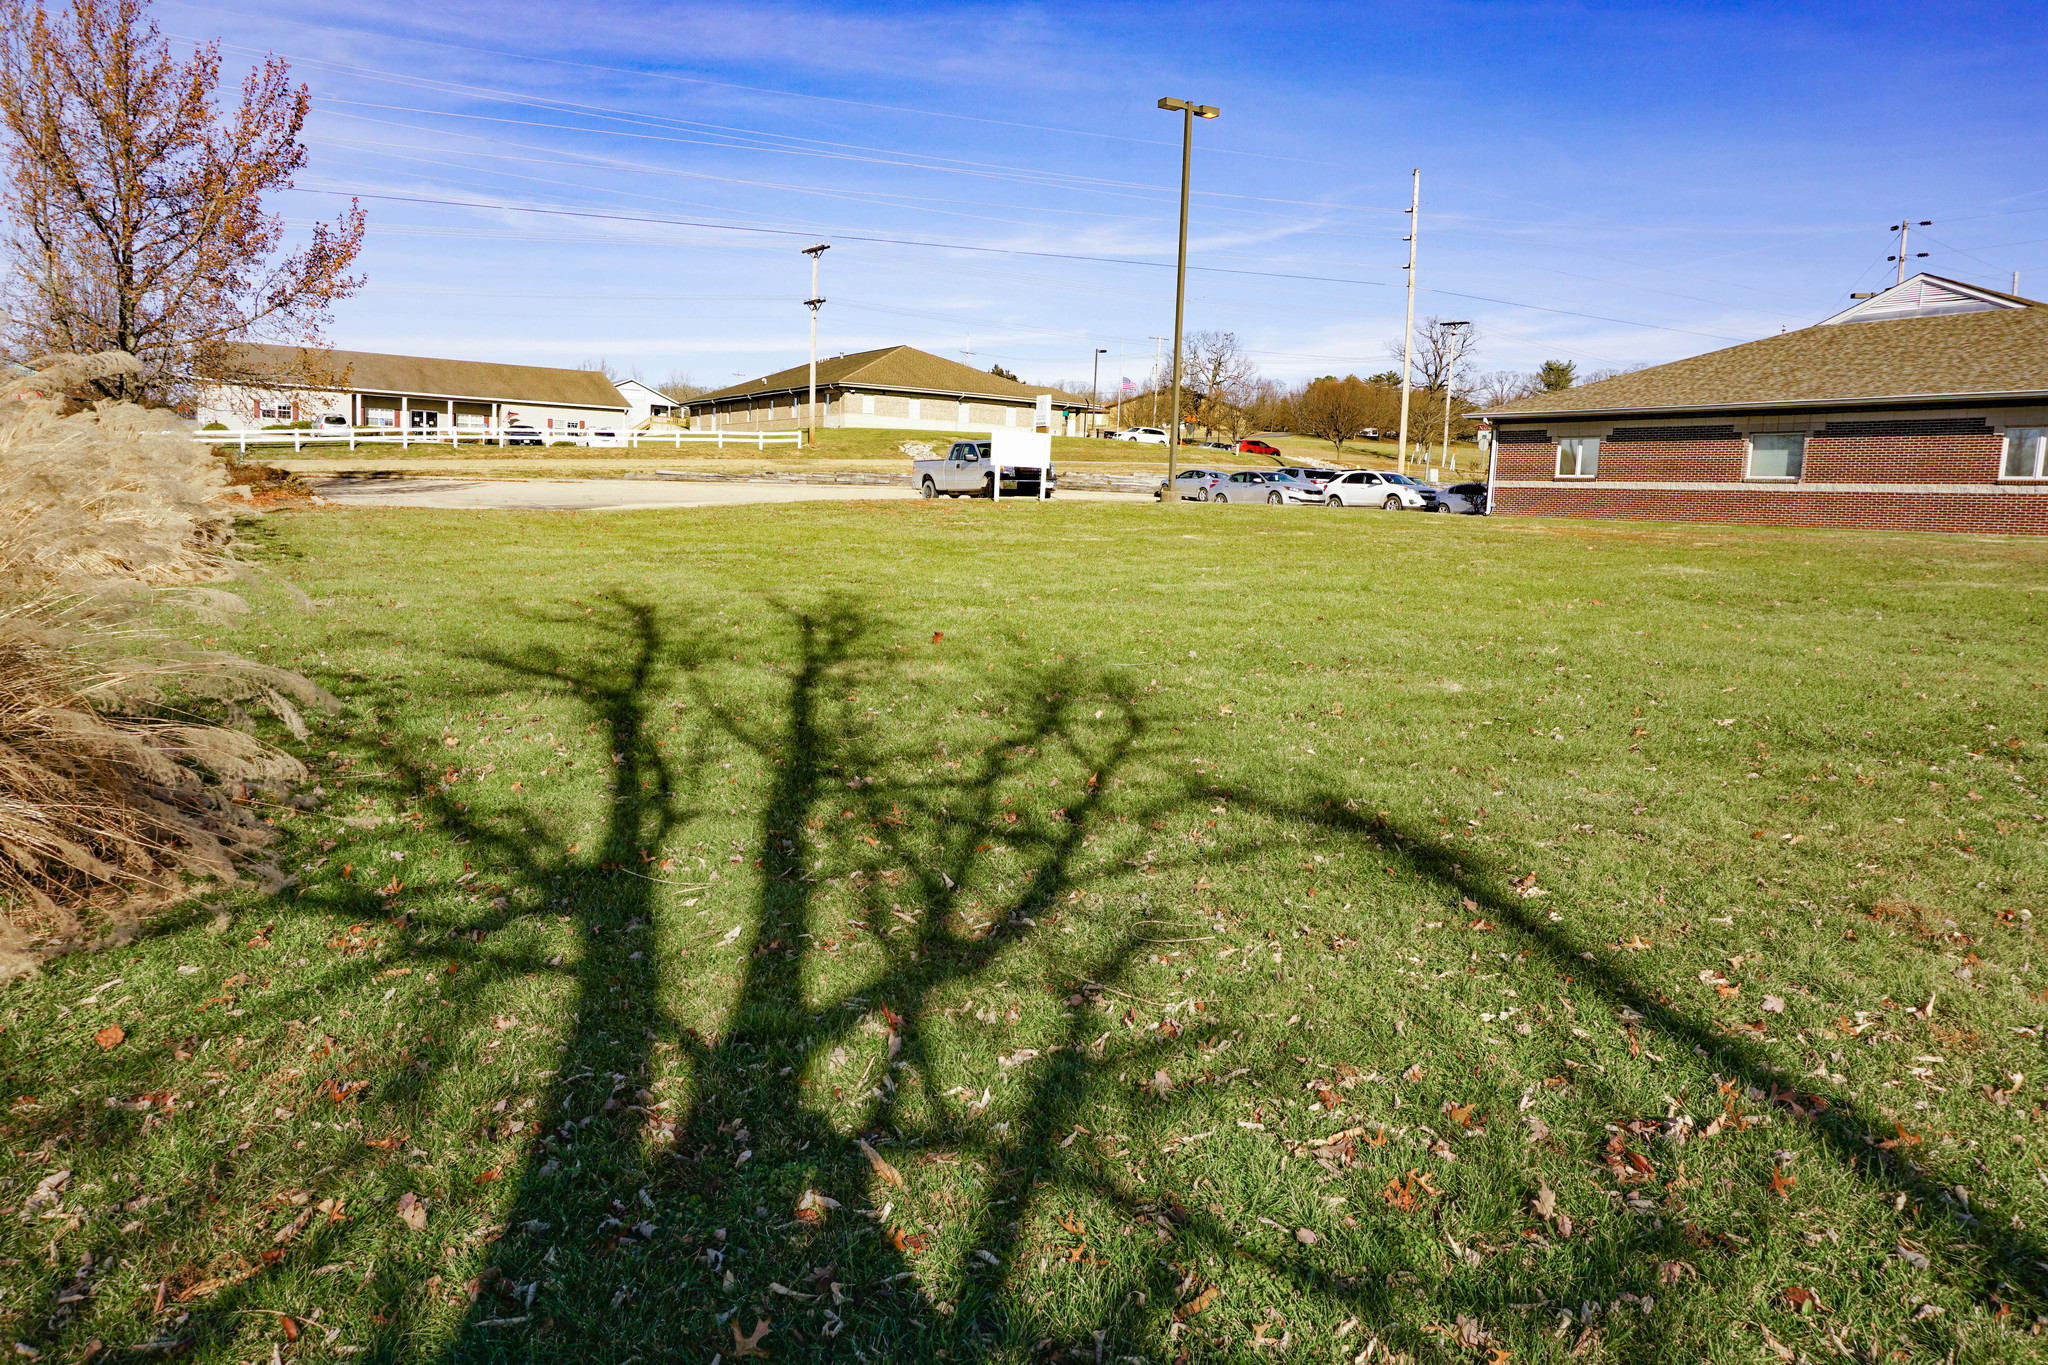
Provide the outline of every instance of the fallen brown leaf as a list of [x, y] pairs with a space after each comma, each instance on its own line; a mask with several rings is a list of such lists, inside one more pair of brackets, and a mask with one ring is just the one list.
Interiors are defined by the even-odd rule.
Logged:
[[104, 1050], [110, 1050], [120, 1045], [126, 1039], [126, 1032], [118, 1025], [110, 1025], [94, 1033], [93, 1040]]
[[427, 1209], [416, 1193], [408, 1192], [399, 1197], [396, 1206], [397, 1214], [409, 1229], [415, 1232], [423, 1231], [427, 1222]]
[[1787, 1305], [1792, 1311], [1804, 1314], [1827, 1311], [1816, 1293], [1809, 1289], [1798, 1286], [1790, 1286], [1783, 1291], [1783, 1297]]
[[864, 1139], [858, 1139], [857, 1143], [859, 1150], [869, 1163], [874, 1175], [884, 1183], [894, 1187], [902, 1187], [904, 1182], [900, 1172], [886, 1160]]
[[1220, 1293], [1219, 1287], [1210, 1285], [1182, 1304], [1176, 1309], [1173, 1316], [1178, 1321], [1185, 1321], [1202, 1312], [1216, 1300]]
[[771, 1329], [769, 1320], [757, 1319], [753, 1333], [743, 1337], [736, 1320], [729, 1324], [733, 1339], [732, 1358], [736, 1360], [752, 1357], [766, 1358], [768, 1354], [759, 1344]]

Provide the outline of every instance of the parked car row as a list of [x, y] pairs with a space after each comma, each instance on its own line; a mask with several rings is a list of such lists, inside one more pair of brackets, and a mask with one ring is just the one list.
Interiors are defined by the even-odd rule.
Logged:
[[[1204, 442], [1182, 441], [1182, 448], [1224, 450], [1238, 453], [1278, 457], [1283, 453], [1278, 448], [1258, 438], [1244, 438], [1235, 442], [1209, 441]], [[1110, 439], [1158, 445], [1168, 444], [1168, 435], [1164, 428], [1145, 426], [1132, 428], [1110, 433]]]
[[[1485, 510], [1486, 485], [1479, 483], [1462, 483], [1442, 489], [1404, 474], [1381, 470], [1291, 467], [1278, 469], [1232, 471], [1209, 468], [1193, 468], [1179, 471], [1172, 483], [1173, 496], [1180, 500], [1222, 503], [1262, 502], [1271, 505], [1318, 505], [1330, 507], [1375, 507], [1390, 511], [1415, 510], [1443, 513], [1480, 514]], [[1154, 494], [1162, 502], [1169, 494], [1164, 480]]]

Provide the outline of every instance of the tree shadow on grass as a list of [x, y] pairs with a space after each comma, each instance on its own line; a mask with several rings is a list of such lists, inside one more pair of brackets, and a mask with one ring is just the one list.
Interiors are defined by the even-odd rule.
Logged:
[[[484, 1029], [499, 986], [560, 972], [575, 992], [536, 1138], [492, 1139], [513, 1158], [491, 1168], [516, 1186], [450, 1354], [463, 1360], [601, 1355], [606, 1360], [728, 1357], [763, 1322], [776, 1359], [1020, 1359], [1149, 1351], [1172, 1332], [1188, 1265], [1233, 1259], [1328, 1310], [1379, 1324], [1441, 1322], [1462, 1311], [1497, 1322], [1515, 1271], [1443, 1276], [1434, 1238], [1404, 1240], [1394, 1213], [1360, 1209], [1366, 1235], [1388, 1229], [1350, 1268], [1273, 1237], [1258, 1243], [1171, 1176], [1142, 1187], [1074, 1138], [1081, 1126], [1100, 1132], [1141, 1103], [1172, 1119], [1212, 1103], [1187, 1044], [1155, 1035], [1097, 1052], [1091, 1010], [1074, 1009], [1020, 1066], [1022, 1094], [1001, 1125], [976, 1112], [971, 1073], [945, 1039], [959, 991], [1007, 970], [1033, 974], [1036, 988], [1127, 993], [1145, 942], [1131, 931], [1098, 938], [1089, 958], [1055, 970], [1030, 961], [1105, 876], [1088, 845], [1118, 774], [1167, 750], [1132, 702], [1112, 703], [1108, 723], [1077, 725], [1078, 698], [1131, 690], [1074, 669], [1022, 672], [986, 695], [1011, 709], [1000, 741], [944, 764], [841, 697], [901, 673], [851, 604], [783, 610], [791, 654], [767, 708], [726, 682], [707, 638], [669, 638], [653, 608], [618, 602], [600, 619], [601, 657], [544, 648], [484, 660], [499, 670], [582, 698], [606, 745], [606, 825], [588, 853], [569, 852], [537, 811], [486, 821], [463, 809], [433, 753], [385, 755], [440, 829], [508, 867], [506, 904], [469, 923], [479, 933], [540, 912], [569, 915], [576, 943], [561, 966], [528, 952], [469, 955], [443, 938], [414, 945], [445, 977], [454, 1028]], [[1502, 891], [1506, 877], [1463, 850], [1453, 859], [1412, 830], [1349, 811], [1335, 794], [1288, 803], [1251, 791], [1160, 781], [1156, 795], [1121, 794], [1119, 813], [1142, 820], [1224, 800], [1365, 847], [1397, 836], [1425, 900], [1462, 901], [1611, 1005], [1693, 1068], [1771, 1089], [1762, 1050], [1695, 1020]], [[760, 881], [739, 942], [726, 951], [678, 924], [674, 876], [641, 857], [709, 810], [712, 740], [737, 742], [758, 758], [764, 777], [748, 848]], [[1101, 1338], [1073, 1336], [1076, 1313], [1040, 1307], [1027, 1267], [1045, 1251], [1041, 1210], [1090, 1203], [1158, 1238], [1158, 1255], [1076, 1279]], [[1858, 1178], [1940, 1207], [1934, 1177], [1871, 1146], [1844, 1096], [1803, 1124]], [[1983, 1253], [1979, 1293], [2039, 1290], [2036, 1244], [1985, 1219], [1967, 1232]], [[363, 1287], [389, 1307], [372, 1359], [416, 1354], [418, 1285], [387, 1268]], [[1608, 1256], [1649, 1277], [1657, 1260], [1688, 1255], [1679, 1230], [1621, 1214]], [[1053, 756], [1084, 775], [1060, 817], [1006, 810], [1021, 781], [1045, 774]], [[820, 900], [852, 900], [872, 954], [849, 990], [825, 973], [847, 947]], [[188, 1329], [199, 1342], [224, 1339], [236, 1315], [262, 1303], [259, 1280], [202, 1303]], [[687, 758], [668, 758], [651, 737], [650, 714], [669, 691], [689, 701]], [[723, 1024], [693, 1033], [677, 1015], [678, 991], [717, 992], [738, 955]], [[1261, 856], [1244, 838], [1159, 861], [1152, 871], [1183, 876]], [[273, 1011], [312, 1012], [324, 992], [363, 990], [368, 967], [351, 967], [274, 1000]], [[327, 915], [376, 923], [391, 913], [369, 888], [338, 887], [313, 903]], [[1555, 1302], [1612, 1292], [1619, 1273], [1580, 1262], [1577, 1277], [1543, 1287]], [[910, 1203], [963, 1192], [962, 1217], [944, 1238], [914, 1220]], [[1688, 1345], [1661, 1319], [1645, 1319], [1630, 1348], [1675, 1359]], [[433, 1103], [436, 1076], [391, 1080], [379, 1105]], [[1115, 1070], [1171, 1071], [1168, 1093], [1142, 1098]], [[650, 1084], [669, 1051], [681, 1064], [679, 1109]], [[841, 1048], [867, 1052], [881, 1073], [835, 1072], [829, 1058]], [[872, 1166], [861, 1141], [905, 1174], [907, 1194]], [[345, 1230], [309, 1232], [308, 1260], [341, 1243]], [[1257, 1061], [1249, 1086], [1278, 1080], [1286, 1064]], [[1053, 1249], [1079, 1256], [1100, 1225]], [[1188, 1327], [1180, 1344], [1229, 1354]], [[1401, 1275], [1433, 1282], [1419, 1303]], [[799, 1209], [809, 1190], [839, 1203]]]
[[[858, 610], [842, 603], [783, 613], [793, 645], [784, 695], [769, 714], [715, 690], [708, 646], [670, 648], [701, 724], [753, 752], [766, 775], [752, 848], [760, 888], [734, 951], [745, 954], [724, 1027], [709, 1036], [679, 1024], [661, 1007], [659, 989], [717, 990], [722, 945], [673, 948], [665, 965], [649, 950], [630, 977], [618, 980], [615, 963], [629, 944], [685, 941], [680, 929], [623, 941], [619, 933], [657, 917], [652, 882], [578, 908], [585, 965], [542, 1140], [532, 1148], [476, 1304], [450, 1350], [455, 1359], [675, 1351], [679, 1339], [698, 1351], [734, 1353], [764, 1323], [780, 1359], [850, 1347], [871, 1358], [916, 1359], [964, 1342], [1017, 1345], [1027, 1334], [989, 1303], [987, 1259], [965, 1258], [956, 1302], [933, 1300], [905, 1280], [930, 1277], [916, 1224], [884, 1216], [892, 1191], [886, 1159], [942, 1138], [967, 1161], [975, 1147], [937, 1081], [950, 1064], [927, 1044], [927, 1015], [933, 995], [979, 977], [1056, 917], [1104, 792], [1141, 741], [1143, 723], [1127, 705], [1100, 738], [1083, 738], [1070, 723], [1074, 697], [1102, 683], [1059, 672], [1022, 677], [1000, 691], [1014, 714], [1003, 740], [930, 782], [874, 778], [906, 755], [832, 698], [894, 665], [862, 644], [866, 626]], [[1041, 747], [1057, 747], [1093, 776], [1061, 816], [1005, 830], [1020, 889], [993, 904], [960, 901], [996, 851], [986, 840], [1012, 783]], [[638, 702], [580, 678], [614, 739], [612, 858], [658, 846], [668, 818], [637, 794], [662, 759], [637, 747]], [[849, 991], [821, 984], [812, 967], [828, 934], [814, 904], [821, 884], [836, 879], [856, 898], [882, 962]], [[822, 1061], [866, 1027], [887, 1032], [881, 1075], [833, 1120], [821, 1098], [830, 1081]], [[676, 1113], [643, 1088], [652, 1050], [679, 1048], [685, 1101]], [[530, 677], [562, 677], [561, 659], [495, 660]], [[1115, 981], [1132, 944], [1091, 963], [1090, 976]], [[844, 831], [863, 825], [885, 832], [863, 849], [829, 817]], [[1072, 1085], [1055, 1112], [1082, 1101], [1085, 1087]], [[922, 1117], [905, 1117], [912, 1094]]]
[[[1927, 1228], [1919, 1209], [1972, 1250], [1938, 1269], [1995, 1317], [2025, 1322], [2048, 1308], [2048, 1244], [1989, 1207], [1961, 1211], [1942, 1177], [1889, 1142], [1893, 1125], [1873, 1126], [1853, 1096], [1806, 1076], [1795, 1087], [1756, 1041], [1737, 1030], [1711, 1027], [1628, 970], [1619, 952], [1579, 938], [1509, 891], [1510, 873], [1473, 849], [1446, 849], [1427, 826], [1356, 809], [1356, 802], [1329, 790], [1299, 801], [1276, 801], [1257, 792], [1229, 786], [1219, 794], [1237, 807], [1324, 831], [1390, 860], [1423, 883], [1422, 899], [1512, 936], [1495, 946], [1521, 947], [1520, 958], [1549, 968], [1581, 998], [1592, 996], [1648, 1048], [1667, 1051], [1691, 1085], [1671, 1084], [1713, 1096], [1737, 1132], [1752, 1118], [1793, 1125], [1863, 1188], [1918, 1207], [1897, 1221], [1901, 1247], [1911, 1249]], [[1585, 1282], [1543, 1282], [1544, 1296], [1567, 1309], [1632, 1281], [1639, 1296], [1673, 1292], [1656, 1271], [1734, 1246], [1678, 1217], [1668, 1224], [1655, 1216], [1664, 1206], [1623, 1202], [1622, 1186], [1611, 1195], [1625, 1227], [1600, 1264], [1587, 1266]], [[1505, 1284], [1474, 1275], [1457, 1287], [1448, 1279], [1436, 1308], [1440, 1316], [1497, 1314], [1506, 1301]], [[1369, 1280], [1338, 1285], [1339, 1297], [1369, 1320], [1386, 1320], [1413, 1303]], [[1685, 1323], [1669, 1314], [1630, 1325], [1633, 1347], [1654, 1352], [1670, 1348], [1680, 1360], [1701, 1342], [1666, 1340]], [[1939, 1321], [1913, 1326], [1921, 1345], [1939, 1354], [1954, 1344], [1954, 1330]], [[1607, 1109], [1617, 1123], [1644, 1117], [1614, 1095]], [[1660, 1165], [1684, 1157], [1683, 1146], [1657, 1148]], [[1219, 795], [1216, 787], [1188, 787], [1188, 799]], [[1605, 1139], [1576, 1155], [1595, 1156]], [[1652, 1193], [1669, 1175], [1644, 1183]]]

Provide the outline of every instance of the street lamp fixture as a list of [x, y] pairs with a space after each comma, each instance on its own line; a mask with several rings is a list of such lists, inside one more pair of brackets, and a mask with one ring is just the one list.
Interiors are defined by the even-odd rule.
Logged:
[[812, 258], [813, 284], [810, 297], [805, 302], [810, 312], [810, 344], [809, 377], [806, 417], [807, 428], [804, 438], [806, 446], [815, 445], [817, 420], [816, 412], [817, 330], [819, 309], [826, 300], [819, 296], [818, 280], [819, 262], [823, 253], [830, 249], [830, 244], [818, 244], [802, 249], [802, 253]]
[[1170, 419], [1168, 434], [1168, 466], [1161, 506], [1177, 505], [1173, 484], [1177, 474], [1177, 457], [1181, 431], [1180, 414], [1183, 327], [1191, 165], [1192, 125], [1195, 117], [1214, 119], [1220, 112], [1216, 107], [1196, 104], [1183, 100], [1162, 97], [1156, 104], [1159, 109], [1183, 113], [1184, 119], [1183, 161], [1180, 206]]

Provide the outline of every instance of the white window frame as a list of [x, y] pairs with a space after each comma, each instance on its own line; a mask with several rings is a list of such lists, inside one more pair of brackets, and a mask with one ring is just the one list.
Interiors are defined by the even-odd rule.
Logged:
[[[2048, 478], [2048, 427], [2008, 427], [2005, 432], [2001, 450], [1998, 477], [2000, 481], [2021, 482], [2038, 482]], [[2022, 434], [2034, 442], [2032, 473], [2008, 473], [2014, 439]]]
[[[1602, 437], [1565, 437], [1558, 440], [1556, 447], [1555, 477], [1559, 479], [1582, 480], [1592, 480], [1598, 477], [1599, 448]], [[1589, 471], [1581, 471], [1585, 453], [1583, 444], [1588, 442], [1592, 444], [1593, 468]], [[1573, 446], [1573, 463], [1572, 472], [1566, 472], [1564, 461], [1567, 446]]]
[[[1754, 432], [1745, 437], [1745, 481], [1781, 483], [1797, 483], [1803, 478], [1805, 449], [1810, 437], [1809, 433], [1804, 431], [1783, 431], [1779, 432]], [[1796, 437], [1800, 443], [1800, 469], [1798, 473], [1779, 475], [1756, 474], [1754, 467], [1756, 447], [1755, 443], [1759, 438]]]

